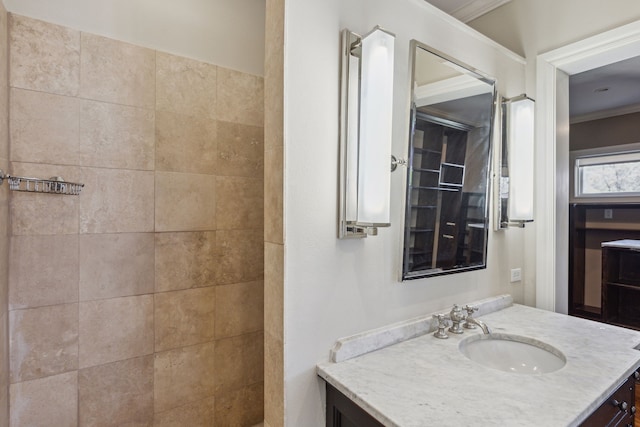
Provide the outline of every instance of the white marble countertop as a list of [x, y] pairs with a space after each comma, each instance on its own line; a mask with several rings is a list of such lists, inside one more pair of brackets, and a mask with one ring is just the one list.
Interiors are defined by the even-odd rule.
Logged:
[[633, 348], [640, 345], [640, 332], [519, 305], [514, 305], [479, 317], [495, 332], [524, 336], [542, 341], [561, 351], [566, 356], [567, 364], [558, 371], [540, 375], [515, 374], [488, 368], [466, 358], [458, 349], [459, 343], [472, 334], [483, 333], [479, 330], [467, 331], [461, 335], [450, 334], [450, 338], [445, 340], [437, 339], [430, 333], [337, 363], [327, 363], [318, 366], [317, 374], [370, 413], [385, 426], [409, 427], [474, 425], [479, 426], [576, 426], [602, 403], [640, 364], [640, 351]]

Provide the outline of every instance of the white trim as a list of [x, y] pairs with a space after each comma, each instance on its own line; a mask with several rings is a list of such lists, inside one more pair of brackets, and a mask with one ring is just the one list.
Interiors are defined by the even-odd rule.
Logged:
[[561, 115], [562, 123], [556, 121], [557, 114], [556, 105], [559, 94], [556, 84], [559, 73], [575, 74], [635, 56], [640, 55], [640, 20], [615, 29], [537, 56], [537, 99], [536, 202], [537, 241], [536, 246], [536, 306], [547, 310], [566, 311], [566, 307], [559, 307], [556, 295], [567, 295], [567, 281], [558, 281], [556, 263], [568, 264], [568, 247], [559, 254], [557, 244], [562, 238], [557, 236], [557, 232], [568, 234], [568, 218], [559, 218], [558, 211], [564, 211], [570, 201], [557, 198], [556, 139], [567, 131], [569, 125], [568, 114]]
[[605, 110], [571, 117], [570, 123], [574, 124], [597, 120], [631, 114], [640, 112], [640, 104]]
[[555, 130], [556, 126], [555, 115], [556, 93], [556, 70], [550, 63], [538, 60], [537, 65], [536, 122], [535, 170], [536, 181], [535, 194], [536, 199], [535, 208], [535, 215], [537, 235], [536, 244], [536, 307], [551, 311], [555, 310], [555, 268], [556, 257], [555, 228], [556, 206], [555, 202], [556, 154], [555, 148], [556, 142]]
[[591, 154], [585, 154], [581, 155], [574, 152], [571, 153], [571, 160], [570, 164], [573, 169], [573, 188], [575, 199], [596, 198], [609, 198], [613, 197], [634, 198], [640, 197], [640, 191], [599, 192], [585, 193], [584, 190], [583, 167], [609, 165], [620, 163], [640, 163], [640, 150], [627, 150], [617, 152], [613, 151], [606, 153], [597, 155]]
[[[640, 142], [635, 143], [625, 144], [618, 145], [570, 151], [570, 165], [574, 166], [576, 157], [592, 156], [595, 155], [601, 155], [613, 152], [617, 152], [640, 151]], [[574, 203], [578, 202], [583, 203], [640, 203], [640, 197], [628, 198], [630, 197], [616, 197], [608, 196], [606, 199], [594, 197], [584, 197], [579, 199], [575, 197], [575, 171], [571, 174], [570, 191], [570, 203]]]
[[573, 159], [580, 157], [594, 156], [605, 155], [611, 153], [616, 153], [631, 152], [640, 151], [640, 142], [634, 142], [636, 143], [623, 144], [585, 149], [576, 150], [572, 150], [570, 153]]
[[556, 76], [555, 145], [555, 163], [554, 167], [555, 175], [555, 235], [555, 252], [556, 256], [555, 271], [555, 283], [566, 284], [555, 288], [555, 311], [568, 314], [568, 296], [567, 287], [569, 276], [568, 260], [569, 256], [569, 235], [568, 231], [569, 217], [569, 183], [570, 179], [569, 164], [569, 84], [569, 74], [557, 70]]
[[587, 155], [577, 156], [575, 159], [575, 164], [578, 168], [586, 166], [605, 165], [619, 163], [623, 163], [636, 162], [640, 161], [640, 151], [635, 151], [613, 152], [605, 154], [595, 155]]
[[451, 15], [463, 22], [467, 23], [511, 1], [512, 0], [473, 0], [451, 12]]
[[614, 29], [540, 55], [537, 59], [542, 59], [570, 75], [607, 65], [640, 55], [640, 20]]
[[414, 91], [414, 101], [417, 107], [445, 102], [487, 93], [493, 92], [493, 86], [487, 85], [487, 83], [474, 77], [465, 74], [459, 76], [416, 87]]
[[492, 39], [460, 21], [460, 20], [445, 12], [424, 0], [411, 0], [416, 4], [428, 10], [428, 13], [438, 18], [457, 29], [467, 34], [489, 46], [508, 58], [520, 64], [525, 65], [527, 62], [525, 58], [510, 50]]

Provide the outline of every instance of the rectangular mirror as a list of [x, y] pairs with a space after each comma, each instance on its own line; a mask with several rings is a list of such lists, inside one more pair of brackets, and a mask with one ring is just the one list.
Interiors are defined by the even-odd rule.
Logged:
[[407, 174], [402, 276], [403, 280], [486, 268], [489, 220], [488, 211], [491, 141], [496, 94], [494, 80], [463, 64], [415, 40], [411, 44], [413, 67], [410, 134]]

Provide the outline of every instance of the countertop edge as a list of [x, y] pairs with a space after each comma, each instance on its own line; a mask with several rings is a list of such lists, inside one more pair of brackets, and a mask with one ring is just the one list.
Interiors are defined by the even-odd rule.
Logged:
[[[439, 314], [449, 314], [441, 310], [429, 314], [360, 333], [338, 339], [330, 352], [330, 361], [336, 363], [348, 360], [412, 338], [427, 334], [436, 330], [436, 323], [432, 316]], [[501, 310], [514, 304], [510, 294], [495, 296], [473, 302], [468, 305], [479, 307], [475, 316], [480, 316]]]

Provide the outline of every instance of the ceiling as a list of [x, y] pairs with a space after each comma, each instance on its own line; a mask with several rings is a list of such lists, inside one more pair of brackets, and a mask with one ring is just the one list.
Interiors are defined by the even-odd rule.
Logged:
[[496, 8], [511, 1], [512, 0], [424, 0], [460, 20], [461, 21], [466, 23], [482, 15], [487, 13]]
[[[570, 114], [572, 123], [609, 117], [636, 112], [640, 112], [640, 56], [570, 76]], [[512, 0], [424, 0], [465, 23], [466, 23], [507, 3]]]
[[[570, 116], [573, 123], [635, 112], [640, 112], [640, 57], [637, 57], [570, 76]], [[424, 0], [465, 23], [466, 23], [499, 7], [512, 0]]]
[[571, 121], [574, 123], [608, 117], [640, 111], [640, 56], [629, 59], [570, 76], [569, 82], [570, 88], [570, 111]]

